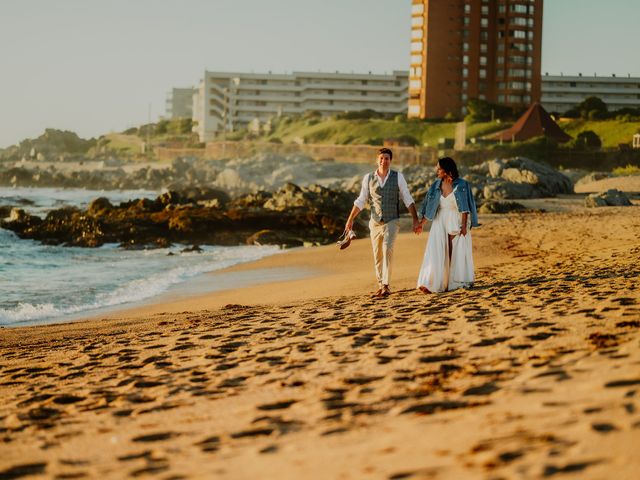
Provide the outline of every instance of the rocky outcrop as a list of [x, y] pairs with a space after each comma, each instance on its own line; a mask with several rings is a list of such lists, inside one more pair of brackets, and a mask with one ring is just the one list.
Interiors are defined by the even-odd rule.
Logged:
[[489, 172], [489, 177], [483, 189], [483, 197], [488, 200], [492, 199], [499, 200], [503, 199], [552, 197], [558, 194], [568, 194], [573, 193], [573, 184], [571, 180], [560, 172], [544, 164], [526, 158], [518, 157], [511, 159], [499, 159], [488, 161], [487, 165]]
[[[84, 211], [70, 207], [53, 210], [43, 219], [30, 215], [19, 209], [13, 209], [8, 219], [0, 221], [0, 226], [13, 231], [20, 237], [38, 240], [44, 243], [86, 247], [95, 247], [108, 243], [118, 243], [124, 248], [165, 247], [173, 243], [231, 245], [250, 243], [292, 246], [307, 244], [322, 244], [334, 241], [342, 231], [353, 201], [352, 194], [314, 185], [304, 189], [290, 183], [275, 192], [259, 192], [231, 200], [220, 192], [212, 191], [195, 193], [170, 191], [154, 199], [133, 200], [114, 206], [105, 198], [94, 199]], [[361, 235], [365, 232], [364, 223], [358, 223], [356, 228]], [[209, 198], [200, 201], [203, 195]]]
[[318, 183], [328, 186], [336, 187], [343, 181], [375, 168], [373, 164], [369, 165], [318, 161], [306, 156], [294, 154], [285, 156], [262, 153], [251, 157], [222, 160], [205, 160], [190, 158], [177, 158], [168, 166], [160, 165], [139, 167], [134, 163], [124, 165], [116, 159], [94, 162], [96, 168], [72, 170], [63, 162], [44, 164], [32, 161], [27, 169], [21, 162], [4, 166], [0, 162], [0, 186], [82, 188], [103, 190], [126, 189], [144, 189], [153, 190], [170, 189], [184, 191], [191, 188], [212, 188], [225, 191], [233, 197], [261, 190], [276, 190], [288, 182], [303, 186]]
[[592, 194], [585, 198], [585, 207], [621, 206], [631, 206], [632, 204], [628, 197], [622, 192], [616, 189], [611, 189], [605, 192]]

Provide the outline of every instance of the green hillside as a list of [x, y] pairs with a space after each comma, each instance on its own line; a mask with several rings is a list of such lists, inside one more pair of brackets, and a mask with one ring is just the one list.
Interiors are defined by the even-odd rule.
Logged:
[[570, 135], [574, 138], [581, 132], [590, 130], [595, 132], [601, 138], [603, 148], [617, 147], [620, 143], [631, 143], [634, 134], [640, 132], [640, 122], [636, 122], [630, 121], [628, 122], [615, 119], [607, 120], [588, 120], [577, 119], [573, 120], [562, 120], [559, 125]]
[[[395, 138], [401, 139], [404, 143], [425, 146], [437, 146], [439, 138], [453, 138], [455, 130], [455, 123], [445, 122], [440, 123], [416, 121], [376, 119], [349, 120], [343, 119], [294, 119], [284, 118], [275, 122], [275, 128], [270, 134], [265, 136], [265, 140], [286, 143], [296, 142], [301, 140], [305, 143], [332, 144], [362, 144], [381, 145], [384, 139]], [[507, 125], [494, 122], [474, 124], [467, 129], [467, 137], [475, 137], [503, 129]]]

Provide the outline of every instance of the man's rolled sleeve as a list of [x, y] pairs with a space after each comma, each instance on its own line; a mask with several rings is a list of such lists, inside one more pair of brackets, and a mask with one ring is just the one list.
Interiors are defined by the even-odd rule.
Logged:
[[398, 172], [398, 185], [399, 189], [403, 202], [408, 209], [411, 205], [415, 203], [409, 191], [407, 183], [402, 173]]
[[366, 204], [369, 193], [368, 178], [368, 174], [363, 177], [360, 193], [358, 197], [354, 202], [354, 206], [358, 207], [362, 211]]

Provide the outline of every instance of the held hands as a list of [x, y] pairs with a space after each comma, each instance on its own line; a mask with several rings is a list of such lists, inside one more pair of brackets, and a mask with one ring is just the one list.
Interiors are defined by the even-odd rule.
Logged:
[[424, 218], [421, 221], [416, 219], [413, 222], [413, 232], [417, 235], [419, 235], [423, 230], [423, 224], [426, 222]]
[[460, 235], [465, 236], [467, 235], [467, 225], [465, 224], [464, 223], [461, 227], [460, 231]]

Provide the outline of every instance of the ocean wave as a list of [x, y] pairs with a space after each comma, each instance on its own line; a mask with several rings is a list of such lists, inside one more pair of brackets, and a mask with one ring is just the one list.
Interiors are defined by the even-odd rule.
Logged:
[[[0, 325], [13, 325], [31, 323], [40, 323], [44, 320], [49, 320], [82, 313], [88, 313], [94, 310], [142, 301], [163, 293], [173, 286], [184, 282], [197, 275], [222, 269], [236, 264], [255, 260], [278, 252], [277, 247], [245, 247], [240, 250], [232, 248], [217, 249], [216, 247], [210, 247], [200, 255], [204, 260], [195, 265], [183, 266], [177, 266], [171, 269], [158, 271], [142, 278], [133, 279], [117, 286], [113, 285], [103, 285], [93, 298], [79, 304], [64, 307], [50, 303], [37, 304], [29, 303], [19, 303], [14, 309], [0, 309]], [[156, 249], [155, 254], [159, 253]]]

